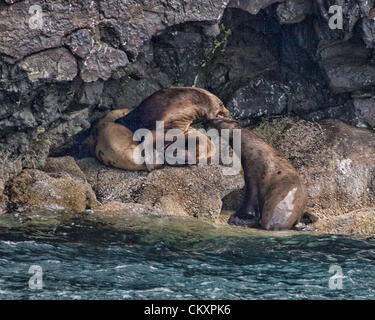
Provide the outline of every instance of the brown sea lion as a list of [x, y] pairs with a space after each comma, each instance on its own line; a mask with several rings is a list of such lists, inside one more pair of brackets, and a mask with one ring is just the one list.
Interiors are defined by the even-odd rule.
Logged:
[[[117, 119], [128, 113], [131, 110], [125, 109], [119, 109], [110, 112], [103, 118], [98, 123], [95, 129], [96, 140], [95, 155], [100, 161], [106, 165], [126, 170], [149, 170], [159, 166], [154, 164], [151, 168], [145, 164], [139, 164], [141, 161], [136, 162], [134, 150], [138, 146], [138, 142], [133, 140], [133, 132], [132, 132], [124, 126], [113, 122]], [[208, 138], [197, 130], [190, 128], [186, 134], [184, 134], [185, 146], [186, 150], [190, 139], [196, 140], [196, 152], [195, 150], [196, 163], [199, 163], [202, 159], [211, 157], [215, 153], [215, 148]], [[203, 139], [202, 143], [199, 139]], [[185, 157], [189, 157], [187, 153]], [[210, 142], [206, 144], [205, 142]]]
[[[95, 153], [98, 159], [104, 163], [104, 164], [127, 170], [149, 170], [160, 167], [164, 164], [156, 163], [148, 165], [141, 164], [137, 164], [134, 158], [134, 149], [138, 146], [138, 142], [133, 140], [133, 133], [140, 129], [147, 129], [152, 132], [154, 141], [158, 138], [164, 139], [164, 136], [157, 137], [156, 125], [156, 121], [163, 121], [164, 129], [163, 135], [170, 129], [179, 129], [184, 137], [186, 148], [185, 155], [186, 163], [191, 155], [187, 149], [189, 139], [193, 139], [197, 141], [195, 155], [197, 163], [206, 158], [210, 158], [215, 151], [214, 146], [208, 138], [196, 130], [190, 129], [190, 124], [195, 120], [199, 118], [210, 119], [220, 116], [228, 116], [229, 112], [224, 106], [220, 99], [206, 90], [198, 88], [182, 87], [173, 87], [158, 91], [146, 99], [136, 108], [131, 112], [127, 109], [115, 110], [111, 112], [104, 118], [100, 120], [95, 130], [96, 138], [96, 144]], [[164, 146], [165, 148], [173, 142], [168, 142]]]
[[120, 109], [109, 112], [104, 118], [102, 118], [98, 123], [94, 131], [96, 144], [95, 149], [95, 155], [100, 161], [106, 165], [126, 170], [147, 170], [146, 164], [137, 164], [134, 158], [134, 149], [138, 146], [138, 142], [133, 140], [133, 132], [121, 125], [115, 123], [114, 121], [119, 118], [130, 112], [130, 109]]
[[183, 133], [187, 131], [193, 121], [202, 118], [209, 120], [218, 117], [224, 117], [229, 116], [229, 112], [220, 99], [208, 91], [200, 88], [188, 87], [170, 87], [156, 92], [141, 102], [139, 106], [126, 115], [116, 120], [116, 123], [123, 125], [133, 132], [139, 129], [148, 129], [155, 132], [156, 128], [156, 121], [164, 121], [164, 132], [170, 129], [180, 129]]
[[216, 118], [209, 122], [218, 130], [225, 129], [230, 129], [230, 137], [233, 137], [233, 129], [237, 129], [241, 130], [241, 154], [239, 155], [244, 172], [245, 184], [245, 197], [237, 212], [229, 218], [228, 223], [238, 225], [252, 227], [260, 226], [265, 229], [270, 230], [282, 230], [291, 229], [301, 218], [304, 212], [307, 199], [305, 189], [295, 168], [281, 155], [272, 147], [248, 129], [241, 127], [239, 123], [233, 120]]

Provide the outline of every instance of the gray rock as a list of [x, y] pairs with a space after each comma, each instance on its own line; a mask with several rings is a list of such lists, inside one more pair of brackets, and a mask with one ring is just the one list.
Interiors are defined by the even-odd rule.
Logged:
[[233, 0], [229, 3], [229, 7], [236, 8], [243, 10], [255, 15], [256, 14], [262, 9], [265, 8], [270, 5], [277, 2], [282, 2], [286, 0]]
[[367, 48], [375, 48], [375, 18], [372, 19], [364, 18], [362, 20], [362, 38], [365, 43]]
[[88, 56], [90, 52], [94, 47], [95, 46], [95, 42], [92, 31], [88, 29], [80, 29], [73, 33], [65, 40], [65, 44], [68, 46], [72, 53], [73, 53], [81, 58], [84, 58]]
[[48, 79], [58, 81], [70, 81], [74, 79], [77, 74], [77, 63], [74, 57], [70, 53], [67, 49], [63, 48], [56, 49], [51, 49], [40, 53], [34, 54], [26, 58], [19, 64], [21, 68], [27, 72], [28, 77], [31, 82], [35, 82], [44, 79]]
[[107, 80], [118, 67], [125, 67], [129, 62], [126, 54], [124, 51], [114, 48], [103, 42], [97, 41], [92, 31], [87, 29], [82, 29], [75, 32], [67, 38], [65, 42], [73, 53], [79, 56], [82, 60], [80, 74], [81, 78], [86, 82], [93, 82], [99, 80], [97, 79]]
[[44, 12], [42, 29], [34, 29], [30, 27], [30, 22], [33, 17], [33, 13], [29, 13], [30, 7], [35, 3], [28, 1], [23, 1], [15, 3], [8, 9], [0, 11], [0, 52], [18, 60], [46, 49], [58, 47], [62, 45], [62, 37], [80, 28], [94, 25], [99, 18], [99, 14], [96, 2], [77, 1], [69, 3], [63, 0], [51, 1], [43, 0], [37, 2]]
[[321, 60], [321, 65], [329, 80], [331, 88], [336, 92], [351, 92], [363, 89], [375, 87], [375, 66], [370, 64], [369, 65], [370, 50], [359, 43], [355, 41], [349, 41], [332, 45], [329, 47], [324, 49], [320, 52]]
[[234, 190], [241, 189], [244, 185], [244, 181], [241, 173], [233, 176], [223, 175], [222, 171], [223, 167], [218, 165], [178, 167], [167, 167], [153, 171], [149, 173], [145, 172], [126, 171], [118, 169], [106, 167], [93, 158], [88, 158], [76, 161], [85, 174], [88, 182], [93, 188], [98, 198], [104, 205], [114, 201], [126, 203], [138, 203], [153, 207], [167, 213], [178, 215], [201, 216], [215, 217], [220, 214], [222, 203], [221, 199]]
[[125, 67], [129, 62], [126, 53], [120, 50], [112, 48], [105, 44], [100, 44], [94, 46], [90, 52], [84, 60], [81, 67], [80, 76], [84, 82], [91, 82], [96, 81], [99, 79], [105, 80], [109, 79], [113, 71], [120, 67]]
[[[156, 0], [142, 4], [140, 4], [136, 1], [125, 1], [115, 0], [105, 1], [101, 0], [100, 3], [101, 12], [106, 19], [115, 19], [118, 27], [120, 40], [127, 53], [134, 57], [138, 54], [139, 50], [143, 43], [151, 39], [153, 35], [169, 26], [180, 24], [187, 21], [206, 21], [217, 22], [222, 16], [223, 10], [230, 0], [223, 0], [213, 1], [208, 4], [206, 1], [190, 1], [174, 0], [166, 2], [161, 0]], [[132, 23], [129, 23], [130, 19]]]
[[312, 2], [309, 0], [288, 0], [278, 6], [276, 11], [278, 19], [281, 24], [285, 24], [298, 23], [304, 20], [307, 14], [312, 14]]
[[215, 37], [219, 35], [220, 33], [220, 28], [218, 23], [214, 24], [208, 25], [203, 25], [202, 28], [204, 34], [209, 37]]
[[290, 160], [301, 176], [307, 190], [309, 213], [324, 211], [328, 216], [334, 212], [341, 214], [349, 211], [373, 206], [375, 198], [374, 190], [370, 188], [375, 170], [375, 133], [371, 130], [361, 129], [350, 126], [338, 121], [326, 121], [315, 123], [293, 119], [284, 118], [265, 121], [254, 131]]
[[232, 116], [240, 120], [246, 124], [253, 118], [265, 116], [279, 115], [286, 112], [288, 98], [289, 88], [277, 81], [267, 80], [263, 78], [256, 78], [258, 79], [251, 80], [247, 86], [241, 88], [234, 93], [232, 100], [228, 103], [228, 108], [231, 112]]
[[81, 93], [81, 96], [79, 100], [79, 103], [89, 105], [91, 106], [99, 104], [99, 103], [101, 99], [104, 87], [104, 85], [103, 81], [99, 80], [94, 82], [84, 83]]
[[373, 128], [375, 128], [375, 98], [369, 98], [367, 99], [354, 99], [353, 104], [354, 104], [355, 116], [358, 122], [359, 125], [361, 122], [366, 124]]

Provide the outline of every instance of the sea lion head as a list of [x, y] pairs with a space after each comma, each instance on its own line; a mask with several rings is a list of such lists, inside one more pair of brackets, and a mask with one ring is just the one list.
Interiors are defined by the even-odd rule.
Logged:
[[199, 88], [193, 88], [198, 91], [199, 91], [201, 96], [199, 100], [198, 101], [200, 105], [204, 105], [204, 117], [208, 120], [210, 120], [216, 118], [220, 118], [229, 117], [230, 113], [228, 109], [226, 109], [223, 103], [218, 97], [206, 90]]
[[207, 113], [206, 114], [206, 118], [209, 120], [217, 118], [222, 118], [231, 116], [230, 115], [230, 113], [228, 109], [226, 109], [223, 103], [220, 99], [215, 96], [213, 97], [216, 98], [211, 100], [212, 103]]

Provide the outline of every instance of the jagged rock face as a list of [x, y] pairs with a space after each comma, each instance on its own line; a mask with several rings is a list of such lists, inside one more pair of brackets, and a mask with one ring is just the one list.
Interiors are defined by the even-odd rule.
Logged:
[[285, 0], [255, 0], [251, 1], [245, 0], [234, 0], [230, 2], [229, 7], [238, 8], [248, 12], [252, 14], [256, 14], [262, 9], [276, 2], [281, 2]]
[[[119, 108], [133, 108], [156, 90], [173, 85], [196, 86], [206, 88], [221, 98], [231, 110], [233, 115], [248, 125], [255, 119], [272, 115], [294, 114], [309, 120], [319, 120], [331, 117], [356, 125], [373, 127], [374, 67], [373, 49], [375, 41], [375, 16], [374, 1], [343, 0], [339, 1], [265, 0], [169, 1], [163, 0], [143, 1], [139, 0], [83, 1], [26, 1], [2, 0], [0, 4], [0, 178], [5, 182], [24, 168], [42, 168], [48, 155], [76, 155], [74, 147], [81, 143], [91, 125], [108, 110]], [[342, 4], [344, 17], [344, 30], [331, 30], [328, 26], [330, 4]], [[41, 12], [43, 24], [39, 25], [38, 18]]]
[[[71, 138], [81, 131], [89, 128], [94, 109], [101, 104], [104, 109], [114, 107], [116, 103], [112, 98], [114, 90], [110, 86], [112, 74], [119, 68], [126, 67], [129, 63], [129, 57], [133, 59], [142, 51], [143, 44], [151, 39], [153, 35], [169, 26], [190, 21], [200, 21], [216, 23], [221, 17], [229, 0], [213, 1], [153, 1], [149, 2], [120, 0], [108, 1], [79, 1], [71, 2], [63, 0], [53, 1], [0, 1], [0, 169], [0, 176], [5, 179], [19, 172], [22, 167], [42, 167], [49, 152], [62, 152], [62, 147], [69, 147], [73, 142]], [[103, 84], [106, 80], [110, 81], [105, 88]], [[152, 87], [150, 94], [157, 88]]]
[[38, 80], [47, 79], [58, 82], [67, 81], [71, 81], [76, 77], [77, 73], [77, 61], [67, 49], [63, 48], [59, 48], [57, 49], [52, 49], [44, 51], [36, 55], [29, 56], [23, 60], [20, 64], [21, 69], [25, 70], [27, 74], [28, 78], [31, 82], [37, 82]]

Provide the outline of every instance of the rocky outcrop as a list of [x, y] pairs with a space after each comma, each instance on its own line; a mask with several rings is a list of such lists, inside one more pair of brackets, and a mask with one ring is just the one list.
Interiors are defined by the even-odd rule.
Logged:
[[[244, 179], [241, 173], [234, 175], [223, 175], [223, 165], [204, 165], [184, 167], [166, 167], [150, 172], [135, 172], [106, 167], [93, 158], [87, 158], [76, 161], [71, 157], [59, 158], [48, 158], [43, 171], [26, 169], [11, 182], [5, 190], [4, 200], [10, 210], [23, 210], [42, 209], [65, 210], [76, 212], [94, 212], [100, 215], [159, 215], [188, 216], [222, 223], [226, 223], [229, 214], [237, 209], [243, 198]], [[317, 123], [289, 118], [265, 120], [254, 128], [254, 132], [272, 145], [290, 161], [300, 174], [308, 195], [307, 216], [297, 227], [306, 230], [312, 230], [322, 233], [345, 234], [357, 236], [374, 236], [375, 184], [375, 134], [367, 129], [358, 129], [338, 121], [326, 121]]]
[[89, 183], [93, 187], [99, 201], [104, 204], [114, 201], [125, 203], [131, 202], [146, 205], [174, 215], [184, 215], [210, 219], [215, 218], [220, 214], [222, 206], [222, 199], [234, 190], [242, 188], [245, 184], [242, 175], [224, 175], [222, 166], [216, 165], [180, 167], [167, 167], [149, 172], [134, 172], [106, 167], [93, 158], [88, 158], [77, 161], [80, 167], [85, 174]]
[[81, 212], [99, 205], [95, 198], [95, 195], [89, 186], [68, 175], [63, 175], [55, 177], [39, 170], [33, 169], [26, 169], [11, 182], [11, 186], [9, 190], [9, 200], [14, 209], [19, 210], [42, 208], [61, 210], [71, 210], [75, 212]]
[[35, 209], [64, 210], [75, 212], [83, 212], [89, 210], [99, 214], [147, 214], [185, 216], [191, 216], [209, 220], [217, 219], [222, 211], [222, 199], [234, 190], [241, 189], [244, 185], [243, 176], [239, 174], [231, 176], [223, 174], [223, 167], [218, 165], [182, 167], [178, 168], [168, 167], [150, 172], [134, 172], [106, 167], [93, 158], [87, 158], [78, 161], [78, 165], [72, 157], [62, 157], [58, 158], [48, 158], [44, 170], [28, 169], [24, 170], [10, 182], [6, 191], [8, 210], [31, 210]]
[[77, 1], [69, 4], [64, 1], [27, 1], [0, 1], [0, 177], [6, 181], [24, 168], [42, 168], [48, 155], [78, 155], [72, 147], [83, 141], [91, 124], [109, 110], [116, 108], [133, 107], [156, 90], [173, 85], [195, 85], [206, 88], [219, 96], [231, 109], [235, 117], [247, 124], [258, 118], [273, 115], [296, 114], [308, 120], [319, 120], [330, 117], [338, 118], [351, 124], [371, 126], [373, 89], [372, 50], [374, 42], [372, 1], [359, 2], [352, 0], [342, 1], [345, 24], [344, 33], [329, 29], [327, 20], [329, 16], [328, 7], [333, 1], [327, 3], [295, 0], [282, 1], [270, 0], [172, 1], [156, 0], [148, 3], [125, 0], [99, 1]]
[[[42, 205], [41, 198], [30, 196], [41, 180], [64, 199], [69, 185], [77, 191], [77, 206], [61, 202], [52, 195], [45, 194], [48, 203], [70, 208], [77, 211], [89, 208], [87, 186], [93, 189], [102, 205], [101, 212], [119, 212], [125, 203], [124, 211], [152, 212], [158, 208], [165, 213], [196, 215], [217, 215], [224, 200], [224, 206], [232, 210], [237, 198], [239, 182], [225, 180], [215, 169], [211, 168], [212, 177], [206, 177], [199, 168], [168, 168], [152, 173], [126, 173], [104, 168], [91, 160], [78, 161], [82, 169], [80, 174], [69, 159], [70, 168], [57, 167], [49, 157], [72, 156], [76, 159], [87, 155], [78, 148], [89, 133], [90, 128], [104, 113], [117, 108], [132, 108], [155, 91], [172, 85], [197, 86], [210, 90], [224, 101], [234, 116], [245, 125], [261, 124], [258, 130], [267, 130], [261, 121], [266, 117], [297, 116], [309, 122], [285, 121], [289, 124], [284, 128], [282, 121], [272, 123], [290, 134], [295, 132], [297, 123], [309, 133], [301, 142], [324, 144], [325, 153], [304, 144], [292, 145], [279, 135], [282, 142], [278, 146], [302, 172], [309, 186], [310, 199], [316, 199], [316, 212], [327, 212], [329, 206], [336, 212], [349, 214], [351, 210], [373, 205], [371, 186], [365, 189], [366, 183], [373, 184], [365, 175], [371, 176], [370, 163], [373, 159], [370, 132], [336, 124], [311, 125], [310, 121], [337, 119], [351, 125], [371, 129], [375, 128], [374, 100], [375, 94], [374, 77], [375, 17], [374, 0], [356, 1], [265, 0], [173, 1], [157, 0], [145, 2], [134, 0], [89, 1], [3, 0], [0, 4], [0, 213], [14, 203], [14, 207]], [[328, 26], [329, 6], [337, 4], [343, 7], [343, 30], [333, 30]], [[198, 194], [189, 198], [190, 204], [184, 201], [184, 193], [189, 194], [189, 178]], [[158, 179], [169, 182], [168, 175], [175, 178], [170, 189], [164, 189]], [[20, 186], [15, 188], [12, 179], [19, 179]], [[347, 148], [342, 144], [341, 137], [346, 137]], [[208, 198], [212, 203], [204, 202], [208, 189]], [[306, 150], [320, 156], [313, 158]], [[147, 198], [141, 189], [153, 196]], [[125, 189], [111, 184], [112, 180]], [[222, 185], [216, 179], [223, 178]], [[224, 188], [231, 193], [225, 195]]]
[[74, 212], [82, 212], [86, 210], [100, 206], [90, 185], [87, 183], [84, 175], [75, 162], [73, 158], [69, 157], [61, 158], [49, 158], [46, 163], [45, 171], [30, 169], [23, 170], [20, 174], [11, 181], [9, 189], [7, 191], [9, 204], [13, 210], [20, 210], [40, 208], [47, 209], [66, 210], [70, 210]]
[[[89, 127], [91, 122], [101, 115], [93, 111], [99, 105], [112, 107], [113, 88], [103, 88], [103, 81], [110, 81], [119, 68], [125, 68], [129, 63], [129, 58], [133, 61], [142, 50], [142, 46], [154, 35], [169, 26], [195, 21], [207, 23], [218, 23], [229, 0], [207, 2], [203, 1], [153, 1], [147, 4], [134, 1], [77, 1], [71, 4], [64, 1], [0, 1], [0, 163], [0, 176], [7, 180], [25, 168], [42, 168], [49, 153], [60, 154], [72, 144], [71, 138]], [[37, 144], [43, 140], [42, 146]]]

